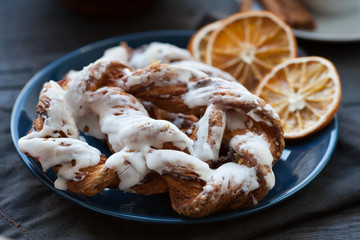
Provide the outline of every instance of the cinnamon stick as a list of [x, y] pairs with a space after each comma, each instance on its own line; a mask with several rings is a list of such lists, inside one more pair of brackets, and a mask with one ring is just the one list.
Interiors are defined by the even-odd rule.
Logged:
[[315, 22], [313, 17], [311, 13], [306, 9], [302, 3], [297, 0], [259, 0], [264, 7], [264, 8], [272, 12], [276, 15], [283, 20], [293, 28], [302, 29], [300, 28], [311, 29], [315, 29]]
[[247, 11], [251, 10], [252, 5], [253, 1], [254, 0], [242, 0], [242, 2], [241, 0], [239, 4], [241, 5], [239, 7], [240, 11]]

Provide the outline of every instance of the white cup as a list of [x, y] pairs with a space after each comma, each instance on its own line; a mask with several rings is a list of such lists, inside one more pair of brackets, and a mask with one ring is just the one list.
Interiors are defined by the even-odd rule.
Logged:
[[349, 12], [357, 10], [359, 6], [359, 0], [302, 0], [304, 3], [311, 11], [322, 14], [342, 14], [349, 13]]

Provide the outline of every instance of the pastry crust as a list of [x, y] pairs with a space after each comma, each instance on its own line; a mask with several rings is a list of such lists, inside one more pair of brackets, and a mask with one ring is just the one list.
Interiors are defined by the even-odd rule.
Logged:
[[[230, 86], [220, 85], [223, 81], [206, 77], [196, 76], [197, 72], [192, 72], [188, 78], [193, 86], [189, 90], [189, 85], [179, 80], [176, 85], [171, 87], [171, 91], [165, 84], [155, 85], [159, 78], [163, 81], [171, 81], [178, 76], [173, 67], [155, 64], [147, 68], [138, 70], [132, 73], [132, 76], [146, 76], [146, 81], [141, 80], [141, 85], [133, 85], [127, 88], [128, 92], [145, 101], [149, 101], [154, 105], [166, 112], [187, 114], [199, 119], [203, 116], [209, 106], [201, 104], [192, 108], [185, 103], [184, 96], [191, 91], [196, 91], [209, 87], [209, 91], [205, 94], [209, 99], [207, 103], [217, 106], [218, 112], [211, 115], [209, 122], [217, 127], [223, 123], [218, 115], [227, 111], [236, 111], [244, 113], [251, 119], [251, 124], [244, 129], [225, 129], [222, 141], [223, 148], [233, 148], [238, 155], [238, 161], [225, 156], [220, 156], [221, 163], [206, 161], [209, 165], [218, 167], [227, 162], [235, 162], [240, 165], [256, 169], [256, 176], [259, 187], [249, 192], [243, 191], [241, 187], [233, 188], [229, 187], [226, 191], [220, 190], [221, 186], [214, 184], [215, 180], [211, 178], [206, 181], [202, 179], [190, 168], [183, 168], [178, 165], [174, 165], [167, 170], [162, 172], [169, 186], [169, 190], [173, 208], [181, 214], [193, 217], [202, 217], [221, 210], [229, 210], [253, 206], [265, 196], [269, 190], [266, 179], [272, 172], [271, 167], [280, 159], [284, 144], [283, 133], [278, 116], [263, 100], [251, 97], [244, 102], [242, 94], [247, 95], [248, 91], [241, 88], [235, 89]], [[241, 149], [241, 145], [246, 141], [246, 139], [230, 146], [230, 141], [236, 136], [248, 135], [263, 136], [269, 144], [268, 146], [272, 156], [272, 160], [270, 165], [261, 164], [255, 155], [251, 153], [251, 149]], [[196, 140], [197, 127], [194, 127], [189, 135], [191, 139]], [[121, 81], [127, 82], [131, 81], [131, 77], [125, 77], [118, 83], [123, 87]], [[212, 191], [203, 191], [206, 185], [213, 186]], [[211, 125], [209, 125], [209, 137], [211, 134]], [[163, 95], [168, 97], [165, 102]]]
[[[257, 204], [274, 185], [274, 177], [272, 167], [280, 158], [284, 145], [283, 133], [278, 116], [270, 106], [237, 83], [210, 77], [204, 73], [194, 69], [155, 63], [146, 68], [135, 70], [125, 64], [107, 59], [101, 59], [78, 72], [72, 73], [59, 83], [53, 82], [46, 83], [40, 95], [37, 107], [38, 118], [34, 121], [33, 128], [28, 135], [19, 140], [19, 146], [22, 151], [39, 162], [46, 171], [48, 165], [58, 174], [58, 187], [62, 189], [64, 181], [70, 191], [89, 196], [95, 195], [107, 187], [115, 188], [147, 195], [168, 192], [175, 211], [183, 215], [193, 217], [202, 217], [219, 211], [232, 210]], [[84, 132], [95, 135], [107, 141], [114, 154], [107, 158], [98, 151], [79, 139], [77, 126], [80, 121], [86, 122], [82, 128]], [[95, 120], [95, 125], [89, 124]]]

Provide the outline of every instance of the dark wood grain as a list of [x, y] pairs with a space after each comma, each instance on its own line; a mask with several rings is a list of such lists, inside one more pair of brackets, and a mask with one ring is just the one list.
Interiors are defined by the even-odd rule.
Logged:
[[267, 234], [258, 238], [260, 240], [274, 240], [279, 239], [279, 235], [283, 239], [310, 239], [314, 240], [335, 239], [360, 239], [360, 204], [356, 204], [347, 208], [332, 212], [332, 213], [319, 216], [315, 216], [311, 218], [304, 221], [298, 222], [287, 227], [278, 229]]
[[[272, 219], [271, 210], [282, 210], [280, 205], [264, 213], [259, 213], [254, 216], [217, 224], [185, 227], [177, 226], [171, 227], [127, 222], [100, 215], [79, 207], [51, 192], [29, 173], [18, 157], [11, 141], [9, 125], [12, 107], [21, 89], [34, 74], [49, 63], [70, 51], [98, 40], [127, 33], [163, 29], [194, 29], [206, 15], [228, 15], [238, 10], [238, 3], [233, 0], [226, 1], [210, 0], [163, 0], [141, 15], [135, 14], [129, 17], [105, 18], [96, 18], [80, 15], [67, 9], [54, 0], [0, 0], [0, 143], [0, 180], [6, 179], [9, 185], [0, 184], [0, 209], [7, 217], [20, 224], [23, 230], [15, 227], [5, 218], [0, 216], [0, 233], [15, 239], [81, 239], [81, 236], [73, 235], [80, 231], [95, 239], [100, 239], [105, 235], [111, 239], [131, 239], [145, 237], [149, 239], [171, 238], [176, 239], [221, 239], [223, 235], [228, 239], [360, 239], [360, 197], [353, 199], [340, 201], [339, 205], [329, 203], [331, 199], [325, 200], [322, 210], [306, 209], [301, 216], [287, 216], [277, 215], [276, 222], [282, 223], [276, 226], [261, 227], [261, 223], [265, 224]], [[323, 56], [333, 61], [338, 70], [342, 82], [343, 94], [341, 107], [356, 121], [360, 121], [360, 42], [348, 43], [328, 43], [300, 40], [299, 45], [310, 55]], [[318, 197], [310, 195], [313, 191], [303, 191], [284, 203], [288, 210], [295, 206], [299, 208], [294, 199], [302, 197], [307, 200]], [[55, 224], [46, 231], [40, 227], [52, 221], [66, 223], [67, 229]], [[345, 175], [326, 176], [326, 171], [322, 177], [331, 179], [323, 182], [331, 184], [331, 180], [340, 182]], [[255, 229], [241, 229], [242, 221], [253, 223]], [[81, 219], [94, 219], [95, 225], [84, 224]], [[355, 172], [360, 172], [360, 162], [351, 169]], [[308, 188], [320, 187], [316, 193], [321, 194], [322, 188], [315, 183]], [[18, 190], [11, 187], [19, 185], [19, 181], [23, 182]], [[345, 148], [346, 142], [341, 142], [339, 148]], [[342, 161], [341, 156], [337, 155], [337, 161]], [[37, 199], [40, 194], [47, 198]], [[106, 229], [106, 234], [98, 231]], [[248, 236], [243, 232], [253, 232]], [[353, 182], [358, 185], [359, 178]], [[226, 233], [222, 232], [229, 229]]]

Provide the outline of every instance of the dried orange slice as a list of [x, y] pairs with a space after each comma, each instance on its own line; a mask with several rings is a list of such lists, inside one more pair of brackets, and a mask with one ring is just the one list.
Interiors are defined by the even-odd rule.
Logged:
[[259, 85], [256, 91], [257, 95], [262, 98], [274, 108], [279, 115], [284, 131], [285, 138], [291, 139], [303, 137], [313, 133], [319, 130], [327, 124], [333, 117], [339, 106], [341, 98], [341, 85], [338, 74], [335, 67], [329, 60], [319, 57], [302, 57], [289, 60], [277, 66], [267, 75]]
[[187, 46], [187, 48], [196, 60], [203, 62], [205, 61], [205, 52], [206, 46], [208, 42], [210, 34], [220, 25], [220, 21], [218, 21], [206, 25], [197, 31], [191, 38]]
[[206, 63], [212, 65], [230, 73], [230, 74], [251, 91], [254, 91], [260, 80], [277, 65], [286, 60], [297, 56], [297, 45], [292, 31], [290, 27], [272, 13], [265, 11], [250, 11], [235, 14], [221, 21], [218, 27], [211, 34], [206, 48], [205, 57]]

